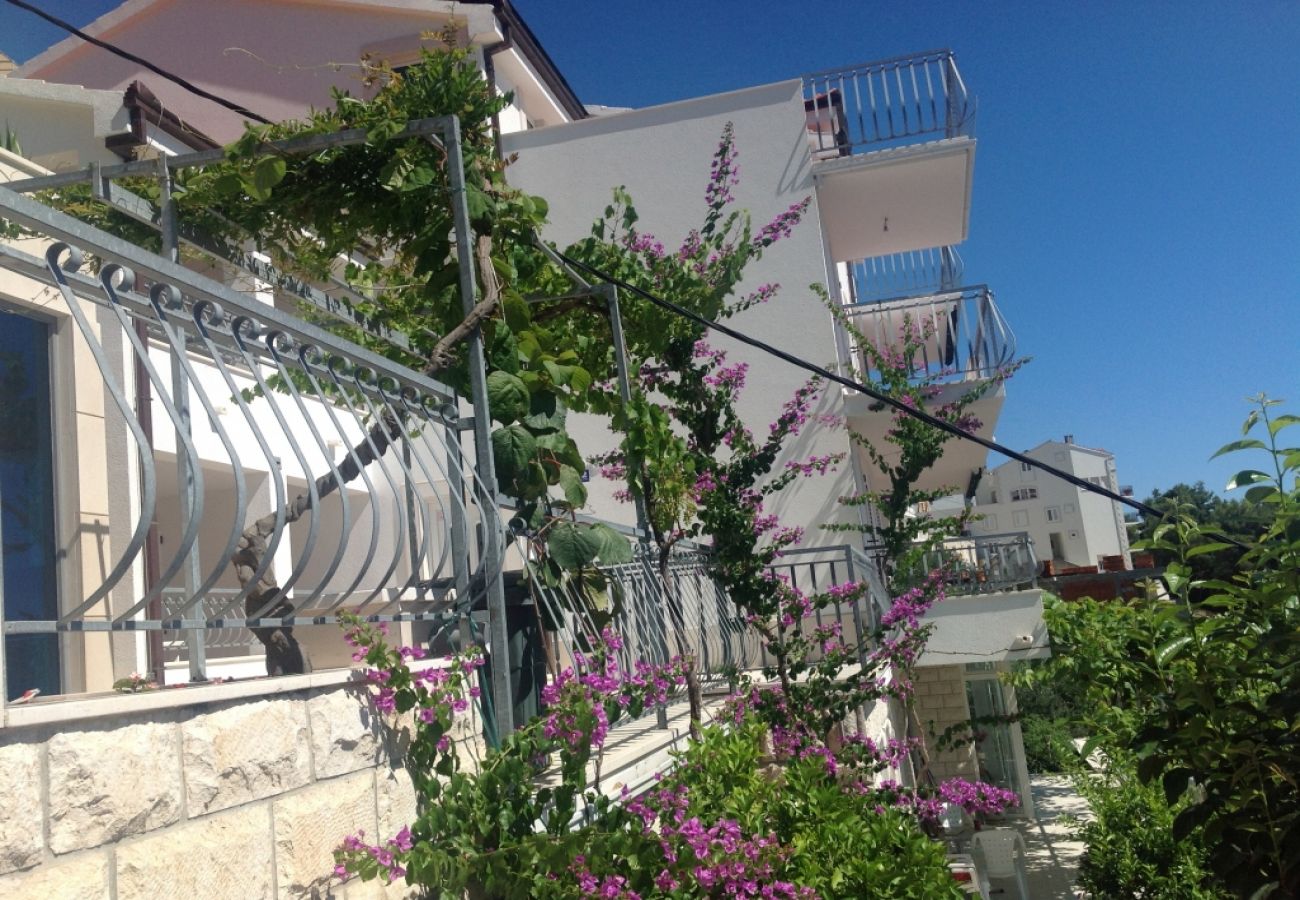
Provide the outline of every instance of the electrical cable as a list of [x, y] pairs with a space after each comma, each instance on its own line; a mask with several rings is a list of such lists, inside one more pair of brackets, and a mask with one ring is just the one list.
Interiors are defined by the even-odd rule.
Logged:
[[[1084, 490], [1129, 507], [1154, 518], [1163, 519], [1168, 515], [1147, 504], [1125, 496], [979, 435], [967, 432], [922, 410], [913, 408], [897, 399], [854, 380], [840, 375], [718, 322], [709, 320], [673, 302], [660, 297], [557, 250], [555, 254], [567, 264], [607, 283], [617, 286], [681, 317], [780, 359], [826, 380], [859, 392], [901, 413], [915, 418], [956, 438], [973, 442], [987, 449], [1045, 472]], [[1246, 544], [1224, 535], [1212, 534], [1215, 539], [1222, 540], [1243, 549], [1249, 549]]]
[[13, 6], [32, 13], [53, 25], [97, 47], [143, 67], [165, 79], [200, 97], [215, 103], [246, 118], [265, 124], [272, 124], [271, 120], [257, 114], [240, 105], [207, 91], [143, 58], [93, 36], [71, 24], [50, 14], [23, 0], [3, 0]]

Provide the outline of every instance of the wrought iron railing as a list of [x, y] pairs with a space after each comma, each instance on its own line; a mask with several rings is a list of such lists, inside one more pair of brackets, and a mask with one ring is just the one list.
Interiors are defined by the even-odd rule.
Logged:
[[922, 138], [950, 138], [970, 134], [974, 120], [975, 104], [962, 79], [951, 51], [941, 50], [815, 73], [804, 77], [804, 97], [810, 146], [815, 159], [827, 159], [883, 149]]
[[868, 258], [847, 264], [849, 295], [852, 303], [861, 303], [950, 292], [961, 287], [964, 270], [964, 264], [956, 248], [951, 246], [943, 246]]
[[[869, 374], [878, 371], [878, 364], [870, 348], [890, 362], [907, 366], [917, 380], [928, 379], [939, 383], [989, 378], [1014, 362], [1016, 355], [1015, 336], [996, 304], [992, 292], [984, 285], [947, 292], [851, 304], [844, 307], [845, 313], [862, 337], [850, 340], [850, 362], [855, 369]], [[905, 359], [904, 346], [909, 336], [915, 348]]]
[[1033, 587], [1036, 583], [1039, 566], [1032, 540], [1026, 532], [948, 538], [936, 547], [925, 552], [914, 567], [917, 576], [937, 570], [946, 572], [946, 593], [950, 596], [993, 593]]
[[[68, 319], [77, 351], [57, 360], [58, 379], [104, 414], [96, 426], [79, 429], [81, 492], [107, 496], [112, 513], [91, 537], [74, 537], [72, 559], [85, 558], [83, 583], [68, 579], [56, 611], [3, 619], [4, 649], [23, 634], [151, 632], [154, 668], [166, 660], [165, 635], [182, 635], [193, 678], [203, 678], [209, 636], [234, 643], [281, 628], [332, 624], [339, 611], [355, 611], [377, 622], [445, 621], [451, 607], [472, 627], [468, 606], [486, 599], [489, 632], [474, 637], [504, 659], [506, 643], [501, 577], [507, 540], [496, 502], [480, 336], [471, 333], [467, 352], [473, 416], [461, 415], [462, 399], [441, 383], [276, 307], [281, 292], [368, 328], [312, 285], [287, 283], [269, 270], [247, 273], [237, 289], [177, 263], [179, 244], [188, 241], [170, 193], [171, 172], [224, 158], [219, 150], [40, 177], [0, 187], [0, 221], [25, 229], [22, 242], [0, 244], [0, 270], [27, 280], [33, 301]], [[154, 254], [22, 195], [89, 180], [95, 199], [161, 231], [164, 255]], [[458, 123], [452, 117], [411, 122], [403, 136], [438, 143], [446, 152], [465, 310], [477, 303]], [[287, 140], [264, 148], [267, 153], [318, 152], [367, 140], [362, 130]], [[157, 204], [123, 190], [110, 178], [152, 174], [161, 184]], [[492, 692], [509, 729], [507, 666], [494, 669]], [[402, 336], [375, 332], [376, 339], [399, 344]], [[473, 432], [474, 444], [461, 448], [463, 432]], [[8, 668], [23, 675], [17, 656]]]

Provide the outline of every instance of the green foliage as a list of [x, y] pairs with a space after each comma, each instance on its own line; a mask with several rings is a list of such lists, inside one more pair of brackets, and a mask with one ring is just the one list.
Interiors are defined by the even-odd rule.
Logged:
[[[1179, 483], [1166, 490], [1154, 490], [1145, 503], [1168, 515], [1189, 517], [1199, 523], [1205, 531], [1242, 541], [1257, 540], [1270, 522], [1267, 509], [1246, 499], [1220, 497], [1199, 481], [1191, 485]], [[1201, 580], [1229, 580], [1236, 572], [1244, 552], [1242, 548], [1228, 545], [1212, 551], [1204, 551], [1190, 560], [1194, 578]], [[1135, 541], [1149, 541], [1164, 519], [1143, 515], [1129, 536]], [[1257, 440], [1250, 439], [1229, 444], [1237, 450], [1256, 449], [1264, 445]], [[1174, 554], [1156, 549], [1156, 563], [1162, 566], [1173, 560]]]
[[1175, 839], [1171, 830], [1175, 816], [1187, 803], [1186, 799], [1171, 807], [1161, 787], [1139, 783], [1132, 758], [1112, 759], [1105, 774], [1081, 773], [1074, 778], [1075, 788], [1089, 805], [1090, 817], [1078, 825], [1076, 834], [1087, 846], [1079, 867], [1078, 884], [1099, 900], [1128, 900], [1133, 897], [1148, 900], [1216, 900], [1230, 896], [1214, 886], [1201, 834]]
[[1242, 432], [1249, 438], [1229, 444], [1222, 452], [1263, 454], [1264, 466], [1244, 470], [1231, 483], [1249, 488], [1244, 502], [1267, 523], [1260, 536], [1248, 543], [1229, 579], [1197, 578], [1194, 562], [1225, 549], [1214, 528], [1184, 514], [1156, 527], [1145, 546], [1167, 555], [1168, 602], [1052, 603], [1047, 615], [1054, 646], [1052, 662], [1030, 678], [1049, 678], [1085, 685], [1083, 721], [1096, 745], [1110, 757], [1133, 756], [1137, 781], [1160, 792], [1172, 810], [1167, 835], [1175, 844], [1189, 838], [1203, 842], [1214, 881], [1240, 897], [1294, 897], [1300, 890], [1300, 601], [1300, 451], [1283, 442], [1300, 418], [1274, 415], [1275, 402], [1259, 396]]

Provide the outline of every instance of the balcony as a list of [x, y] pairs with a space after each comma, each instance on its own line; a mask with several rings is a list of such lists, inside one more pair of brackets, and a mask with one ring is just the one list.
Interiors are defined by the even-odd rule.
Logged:
[[[857, 343], [847, 341], [843, 349], [846, 364], [869, 379], [877, 375], [874, 355], [902, 358], [903, 338], [909, 331], [920, 338], [909, 358], [903, 360], [915, 380], [935, 386], [928, 404], [932, 409], [957, 400], [1016, 360], [1016, 339], [987, 286], [975, 286], [926, 295], [857, 303], [847, 306], [845, 311], [862, 339]], [[918, 479], [918, 488], [965, 490], [973, 472], [985, 464], [986, 449], [970, 441], [952, 440], [945, 446], [943, 456]], [[880, 449], [890, 464], [897, 450], [885, 440], [893, 425], [894, 416], [864, 394], [851, 394], [844, 399], [850, 426]], [[972, 433], [991, 438], [1006, 396], [1000, 384], [987, 390], [967, 406]], [[861, 466], [871, 484], [888, 484], [888, 478], [860, 447], [855, 449]]]
[[923, 554], [916, 567], [918, 574], [941, 569], [947, 572], [946, 593], [950, 597], [1028, 589], [1036, 585], [1039, 564], [1029, 534], [1013, 533], [949, 538]]
[[932, 627], [926, 650], [918, 662], [922, 666], [941, 666], [971, 663], [1005, 662], [1050, 656], [1050, 644], [1043, 616], [1042, 592], [1036, 588], [1038, 563], [1030, 537], [1024, 533], [952, 537], [926, 553], [916, 565], [916, 575], [942, 568], [948, 573], [945, 583], [946, 598], [933, 606], [924, 619]]
[[835, 261], [859, 259], [960, 242], [966, 238], [974, 147], [973, 129], [976, 104], [961, 77], [951, 51], [940, 50], [811, 74], [803, 79], [807, 131], [823, 225]]

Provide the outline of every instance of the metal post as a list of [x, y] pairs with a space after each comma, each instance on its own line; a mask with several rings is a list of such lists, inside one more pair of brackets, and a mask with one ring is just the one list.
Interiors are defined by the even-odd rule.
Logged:
[[[161, 255], [171, 262], [179, 262], [178, 223], [170, 173], [165, 155], [157, 158], [159, 188]], [[177, 480], [180, 499], [182, 522], [188, 523], [196, 506], [195, 486], [188, 456], [181, 448], [182, 442], [178, 433], [177, 442]], [[189, 665], [190, 682], [207, 682], [205, 632], [201, 629], [189, 629], [184, 631]], [[188, 379], [179, 360], [171, 362], [171, 387], [174, 406], [179, 414], [186, 434], [192, 434]], [[196, 541], [189, 554], [184, 571], [186, 599], [193, 598], [202, 580], [199, 542]], [[186, 346], [186, 335], [179, 327], [165, 324], [182, 348]], [[206, 619], [202, 600], [198, 607]]]
[[[450, 535], [453, 571], [457, 607], [466, 602], [469, 592], [469, 563], [464, 485], [461, 467], [463, 463], [459, 430], [455, 424], [460, 412], [453, 404], [444, 408], [444, 413], [450, 424], [445, 429], [447, 452], [446, 480], [450, 499]], [[462, 649], [471, 646], [473, 641], [469, 609], [458, 609], [460, 645]]]
[[[596, 287], [605, 294], [608, 310], [616, 367], [616, 375], [621, 399], [625, 406], [631, 403], [630, 378], [627, 363], [625, 338], [622, 326], [617, 286], [610, 284], [601, 284]], [[650, 529], [644, 499], [639, 493], [634, 495], [634, 509], [639, 540], [648, 559]], [[667, 729], [668, 725], [666, 704], [656, 708], [656, 727]], [[666, 640], [667, 630], [663, 606], [657, 608], [659, 619], [659, 630]], [[666, 644], [663, 655], [666, 662], [668, 656]], [[667, 585], [662, 585], [661, 590], [667, 590]]]
[[[466, 355], [470, 378], [477, 477], [482, 489], [480, 508], [484, 537], [482, 562], [489, 620], [489, 650], [492, 662], [493, 696], [498, 735], [503, 739], [514, 731], [512, 693], [510, 687], [508, 640], [502, 571], [503, 550], [499, 540], [499, 522], [491, 520], [499, 517], [496, 480], [491, 444], [491, 424], [487, 398], [485, 357], [481, 328], [475, 327], [467, 340]], [[450, 198], [453, 213], [459, 272], [459, 282], [463, 311], [467, 316], [476, 305], [477, 292], [472, 228], [469, 217], [459, 119], [451, 116], [444, 128]]]

